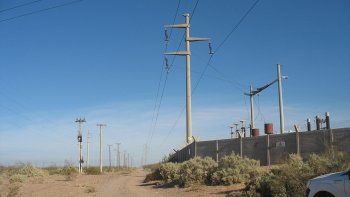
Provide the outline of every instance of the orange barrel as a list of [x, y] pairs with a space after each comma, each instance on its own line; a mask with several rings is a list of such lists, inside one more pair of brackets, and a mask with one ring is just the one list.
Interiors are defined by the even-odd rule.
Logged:
[[257, 128], [253, 128], [252, 131], [252, 136], [255, 137], [259, 136], [259, 129]]
[[266, 134], [273, 134], [273, 124], [271, 123], [265, 123], [264, 126], [265, 131], [264, 129], [265, 133]]

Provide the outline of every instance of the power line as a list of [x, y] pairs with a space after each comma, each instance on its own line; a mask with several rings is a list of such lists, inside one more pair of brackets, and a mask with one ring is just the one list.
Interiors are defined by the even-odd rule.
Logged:
[[[240, 19], [236, 25], [234, 25], [234, 26], [230, 32], [226, 35], [224, 39], [218, 46], [214, 51], [214, 54], [211, 54], [206, 65], [203, 70], [193, 90], [192, 91], [192, 96], [202, 79], [205, 74], [205, 73], [211, 62], [214, 55], [220, 49], [233, 33], [235, 31], [236, 31], [239, 26], [249, 14], [260, 0], [256, 0], [252, 5], [245, 13]], [[185, 108], [183, 108], [180, 113], [179, 117], [176, 120], [173, 126], [169, 131], [166, 138], [167, 138], [168, 138], [177, 124], [183, 113], [184, 109]], [[167, 140], [168, 139], [164, 139], [163, 142]], [[199, 1], [197, 1], [196, 6], [198, 2]]]
[[2, 22], [4, 22], [12, 20], [26, 16], [27, 16], [43, 12], [54, 9], [66, 6], [73, 4], [78, 3], [84, 0], [74, 0], [76, 1], [72, 1], [65, 3], [57, 5], [42, 9], [38, 10], [23, 14], [12, 17], [6, 19], [0, 20], [0, 24]]
[[218, 46], [215, 51], [216, 54], [217, 52], [224, 44], [229, 38], [245, 19], [254, 8], [260, 0], [256, 0], [252, 5], [245, 13], [240, 19], [236, 25], [235, 24], [229, 33], [228, 33], [224, 39]]
[[[160, 102], [159, 101], [160, 105], [158, 107], [156, 116], [156, 120], [154, 126], [154, 128], [152, 132], [151, 137], [149, 141], [149, 146], [150, 146], [153, 136], [154, 131], [156, 127], [159, 114], [160, 107], [162, 102], [162, 100], [164, 93], [168, 77], [168, 75], [169, 73], [167, 72], [164, 84], [163, 85], [162, 94]], [[192, 18], [193, 20], [193, 16], [197, 8], [199, 1], [200, 0], [197, 0], [193, 9], [191, 13]], [[183, 37], [180, 42], [178, 46], [177, 50], [178, 52], [180, 47], [182, 43], [182, 42], [184, 39], [185, 34], [184, 32]], [[173, 24], [175, 23], [175, 18], [177, 16], [178, 8], [177, 8], [175, 17], [174, 17]], [[172, 61], [171, 66], [171, 68], [175, 60], [175, 55]]]
[[33, 1], [22, 4], [8, 8], [1, 10], [0, 9], [0, 13], [3, 12], [4, 12], [14, 9], [22, 7], [36, 3], [41, 1], [43, 0], [37, 0]]
[[[156, 125], [156, 123], [158, 119], [159, 109], [162, 102], [162, 100], [164, 93], [164, 89], [166, 85], [168, 72], [167, 73], [166, 77], [164, 82], [163, 89], [160, 100], [158, 105], [158, 100], [160, 88], [163, 76], [164, 68], [165, 64], [167, 63], [165, 59], [164, 58], [162, 67], [157, 89], [156, 98], [154, 106], [153, 111], [151, 122], [151, 126], [149, 132], [147, 141], [151, 141], [153, 137], [153, 135]], [[172, 24], [174, 24], [180, 7], [181, 1], [182, 0], [179, 0], [177, 6], [173, 19]], [[168, 45], [168, 43], [166, 43], [165, 47], [164, 52], [167, 51]], [[170, 31], [169, 40], [172, 34], [172, 28]], [[157, 117], [155, 119], [155, 115], [157, 114]], [[153, 120], [157, 119], [156, 120], [156, 121]], [[156, 112], [157, 110], [157, 113]]]

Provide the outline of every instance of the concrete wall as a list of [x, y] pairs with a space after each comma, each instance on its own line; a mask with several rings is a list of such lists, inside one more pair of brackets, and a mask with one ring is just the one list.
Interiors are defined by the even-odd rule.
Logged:
[[[187, 160], [196, 156], [203, 157], [209, 156], [215, 160], [219, 159], [224, 156], [234, 153], [240, 155], [242, 146], [242, 155], [260, 161], [262, 165], [268, 165], [268, 151], [270, 154], [270, 164], [276, 164], [281, 162], [287, 154], [297, 153], [298, 147], [297, 139], [299, 134], [299, 147], [300, 155], [305, 158], [312, 153], [321, 153], [330, 148], [333, 148], [339, 151], [350, 152], [350, 128], [343, 128], [341, 129], [336, 129], [315, 131], [295, 133], [276, 134], [267, 136], [267, 135], [256, 137], [237, 139], [228, 139], [194, 142], [191, 144], [180, 150], [173, 155], [170, 160], [173, 162], [182, 162]], [[270, 145], [268, 148], [268, 140]]]

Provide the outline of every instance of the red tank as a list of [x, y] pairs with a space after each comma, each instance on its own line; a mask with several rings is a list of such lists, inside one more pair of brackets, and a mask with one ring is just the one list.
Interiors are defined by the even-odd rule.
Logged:
[[257, 128], [253, 128], [252, 131], [252, 136], [255, 137], [259, 136], [259, 129]]
[[265, 122], [264, 127], [265, 134], [273, 134], [273, 124], [271, 123], [266, 123]]

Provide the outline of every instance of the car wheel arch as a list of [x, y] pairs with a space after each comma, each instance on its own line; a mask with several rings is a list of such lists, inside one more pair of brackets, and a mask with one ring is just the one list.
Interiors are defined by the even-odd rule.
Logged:
[[313, 196], [316, 197], [334, 197], [336, 196], [331, 193], [327, 191], [320, 191], [318, 192]]

